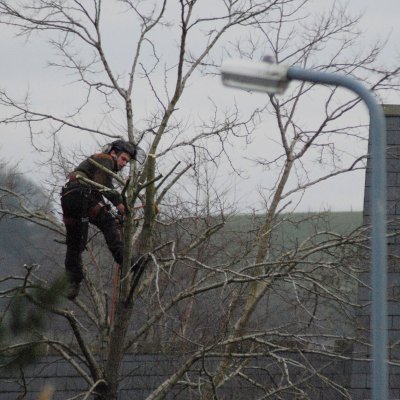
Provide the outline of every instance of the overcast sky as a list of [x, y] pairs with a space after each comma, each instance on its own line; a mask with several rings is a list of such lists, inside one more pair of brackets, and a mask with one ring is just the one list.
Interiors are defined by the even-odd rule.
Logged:
[[[65, 100], [54, 91], [55, 83], [45, 67], [46, 61], [50, 58], [45, 45], [35, 38], [31, 43], [24, 45], [21, 41], [14, 38], [12, 32], [4, 27], [0, 27], [0, 88], [11, 89], [21, 96], [27, 88], [35, 95], [38, 102], [45, 107], [57, 106], [62, 108]], [[388, 61], [400, 60], [400, 26], [399, 22], [400, 8], [400, 0], [352, 0], [348, 2], [351, 11], [366, 11], [360, 25], [365, 31], [365, 45], [377, 38], [383, 39], [389, 37], [388, 44], [384, 54]], [[340, 181], [323, 184], [305, 196], [302, 210], [321, 210], [327, 208], [334, 210], [362, 210], [364, 177], [360, 173], [357, 177], [341, 178]], [[39, 170], [32, 162], [37, 157], [30, 146], [26, 131], [21, 127], [17, 129], [9, 127], [1, 127], [0, 160], [5, 160], [11, 163], [15, 163], [20, 159], [19, 166], [21, 171], [26, 174], [39, 173], [35, 177], [39, 176], [43, 177], [43, 170]], [[254, 177], [243, 186], [248, 191], [257, 185], [262, 186], [264, 177], [260, 175]], [[331, 4], [332, 0], [315, 0], [316, 9]], [[400, 103], [400, 99], [389, 97], [383, 100], [387, 103]], [[239, 190], [237, 196], [243, 202], [244, 208], [248, 205]], [[202, 87], [197, 88], [206, 92], [215, 88]], [[221, 93], [231, 93], [220, 85]], [[64, 87], [65, 91], [70, 90], [70, 95], [73, 96], [73, 89]]]

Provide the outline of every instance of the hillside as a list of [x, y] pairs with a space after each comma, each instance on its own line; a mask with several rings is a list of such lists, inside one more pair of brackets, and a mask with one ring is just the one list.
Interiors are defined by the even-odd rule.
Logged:
[[[31, 223], [22, 220], [3, 218], [0, 221], [0, 254], [1, 276], [14, 270], [16, 266], [20, 266], [26, 263], [33, 263], [41, 265], [46, 269], [55, 263], [60, 265], [63, 261], [64, 246], [57, 244], [53, 239], [54, 234]], [[343, 234], [350, 232], [362, 223], [362, 212], [331, 212], [323, 214], [297, 213], [289, 215], [283, 215], [277, 223], [277, 227], [274, 233], [274, 243], [278, 243], [285, 248], [289, 248], [296, 243], [300, 242], [316, 230], [325, 231], [331, 231]], [[228, 233], [238, 236], [243, 235], [254, 235], [263, 220], [262, 216], [239, 215], [230, 218], [220, 234], [224, 236]], [[55, 256], [49, 258], [50, 253]], [[236, 245], [233, 241], [231, 245]]]
[[[303, 239], [317, 227], [320, 230], [328, 230], [337, 232], [343, 234], [349, 233], [362, 224], [362, 211], [350, 211], [348, 212], [303, 213], [282, 214], [277, 223], [280, 234], [286, 238], [294, 238]], [[263, 216], [251, 216], [247, 214], [235, 216], [228, 221], [228, 228], [234, 231], [247, 231], [251, 228], [251, 224], [253, 220], [260, 224], [263, 222]]]
[[[21, 275], [21, 267], [25, 264], [38, 264], [44, 269], [46, 274], [50, 271], [54, 270], [55, 264], [59, 263], [59, 255], [63, 248], [54, 241], [54, 234], [35, 224], [26, 220], [16, 218], [0, 211], [0, 278], [11, 274]], [[25, 206], [41, 210], [48, 210], [52, 207], [49, 203], [48, 197], [41, 187], [26, 178], [21, 174], [14, 170], [9, 170], [5, 164], [0, 163], [0, 187], [6, 190], [0, 190], [0, 209], [16, 211], [20, 208], [20, 201], [19, 194], [23, 194]]]

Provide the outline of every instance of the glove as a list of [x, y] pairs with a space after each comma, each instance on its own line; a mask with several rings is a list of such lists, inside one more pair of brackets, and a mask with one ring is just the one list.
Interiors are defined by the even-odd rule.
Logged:
[[123, 203], [121, 203], [116, 206], [116, 207], [118, 211], [121, 215], [124, 215], [125, 213], [125, 207]]

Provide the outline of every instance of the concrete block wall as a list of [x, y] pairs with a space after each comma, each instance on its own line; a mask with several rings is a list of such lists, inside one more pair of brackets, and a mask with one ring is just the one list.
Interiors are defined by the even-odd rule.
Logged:
[[[62, 400], [82, 397], [82, 393], [89, 389], [88, 383], [63, 359], [58, 356], [48, 356], [38, 360], [34, 365], [24, 369], [23, 377], [14, 371], [7, 375], [0, 376], [0, 400], [7, 400], [23, 399], [28, 400], [38, 400], [40, 391], [47, 385], [51, 385], [55, 391], [52, 400]], [[329, 379], [334, 384], [330, 385], [316, 375], [312, 376], [304, 375], [304, 370], [300, 367], [296, 368], [296, 362], [287, 366], [293, 383], [301, 382], [301, 386], [304, 391], [304, 395], [294, 391], [288, 390], [284, 393], [279, 392], [267, 398], [275, 399], [282, 398], [286, 400], [329, 400], [348, 399], [345, 394], [333, 387], [338, 386], [348, 387], [350, 382], [351, 361], [335, 360], [316, 354], [307, 354], [307, 360], [314, 369]], [[122, 374], [124, 378], [121, 383], [119, 394], [119, 400], [146, 399], [154, 389], [170, 376], [171, 372], [180, 366], [185, 357], [174, 355], [148, 354], [128, 354], [125, 359]], [[266, 356], [259, 356], [246, 365], [243, 372], [256, 384], [251, 383], [244, 379], [234, 379], [217, 391], [218, 399], [225, 400], [239, 400], [260, 399], [266, 397], [266, 392], [260, 387], [265, 386], [272, 390], [282, 378], [282, 374], [274, 360]], [[208, 380], [207, 376], [203, 370], [204, 366], [208, 372], [213, 372], [219, 360], [207, 358], [195, 364], [187, 375], [194, 383]], [[178, 384], [166, 395], [166, 399], [184, 400], [201, 398], [197, 389]], [[291, 354], [281, 354], [294, 361], [304, 361], [300, 355]], [[365, 385], [364, 381], [359, 385]]]
[[[393, 363], [400, 363], [400, 263], [398, 258], [400, 254], [400, 130], [400, 105], [383, 105], [386, 122], [387, 148], [387, 210], [388, 232], [389, 236], [387, 241], [388, 249], [388, 322], [389, 356]], [[360, 284], [358, 294], [358, 304], [361, 306], [356, 317], [359, 331], [368, 343], [370, 343], [370, 315], [371, 291], [370, 272], [368, 268], [360, 275]], [[353, 361], [351, 385], [353, 400], [362, 400], [372, 398], [371, 381], [371, 363], [361, 361]], [[390, 363], [389, 370], [389, 384], [390, 390], [389, 399], [400, 399], [400, 368]], [[365, 225], [370, 222], [371, 212], [370, 196], [371, 184], [370, 158], [367, 163], [363, 217]], [[355, 345], [353, 355], [356, 358], [370, 357], [370, 346]], [[369, 153], [371, 148], [369, 143]]]

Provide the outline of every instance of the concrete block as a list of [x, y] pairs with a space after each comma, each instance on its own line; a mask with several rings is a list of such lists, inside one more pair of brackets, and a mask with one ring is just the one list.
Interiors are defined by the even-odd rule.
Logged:
[[398, 315], [391, 315], [393, 316], [389, 316], [389, 329], [398, 330], [400, 330], [400, 316]]
[[[398, 172], [388, 172], [387, 175], [387, 183], [388, 187], [394, 186], [398, 185]], [[367, 176], [369, 176], [368, 183], [370, 186], [370, 175]], [[366, 183], [367, 185], [367, 182]]]
[[400, 316], [400, 302], [392, 299], [390, 300], [388, 300], [388, 315], [391, 316]]
[[388, 145], [391, 145], [400, 144], [400, 121], [399, 117], [395, 116], [387, 116], [386, 119], [386, 129], [388, 132], [387, 137], [387, 141]]
[[367, 388], [367, 381], [368, 373], [360, 373], [356, 372], [356, 373], [353, 372], [351, 383], [352, 388], [359, 389], [363, 389]]
[[387, 147], [387, 151], [386, 153], [387, 159], [392, 158], [399, 158], [400, 154], [400, 145], [396, 144], [397, 145], [388, 145]]
[[391, 157], [387, 159], [387, 164], [386, 162], [387, 168], [387, 172], [398, 172], [399, 170], [399, 166], [400, 162], [399, 158], [395, 157]]
[[[363, 303], [372, 301], [371, 300], [371, 290], [369, 287], [363, 286], [359, 286], [358, 289], [358, 300], [362, 302]], [[400, 288], [399, 289], [400, 291]]]

